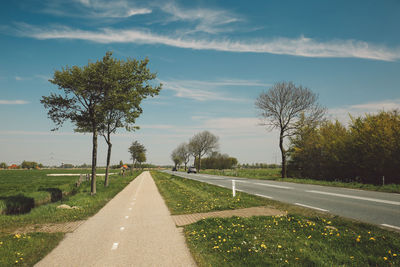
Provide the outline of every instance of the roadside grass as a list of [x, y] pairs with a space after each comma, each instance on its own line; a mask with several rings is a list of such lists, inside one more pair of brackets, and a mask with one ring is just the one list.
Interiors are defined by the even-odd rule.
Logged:
[[[47, 223], [62, 223], [86, 219], [96, 213], [110, 200], [141, 173], [138, 171], [131, 175], [122, 177], [118, 175], [111, 176], [109, 187], [103, 187], [104, 177], [97, 177], [97, 193], [93, 196], [90, 195], [90, 182], [83, 182], [73, 195], [68, 195], [59, 201], [45, 205], [32, 209], [29, 213], [17, 215], [10, 215], [0, 214], [0, 266], [11, 266], [15, 265], [22, 266], [32, 266], [48, 253], [62, 240], [64, 233], [39, 233], [13, 234], [18, 228]], [[77, 206], [79, 209], [60, 209], [56, 208], [61, 204], [66, 204], [70, 206]]]
[[185, 227], [184, 232], [191, 251], [199, 266], [382, 266], [387, 265], [400, 266], [400, 235], [367, 225], [347, 222], [338, 218], [330, 221], [316, 217], [310, 218], [297, 215], [290, 215], [283, 217], [263, 217], [265, 216], [246, 218], [234, 217], [225, 219], [213, 218], [203, 220]]
[[0, 234], [0, 266], [32, 266], [36, 263], [47, 254], [61, 241], [64, 236], [64, 233], [31, 233], [29, 234], [20, 234], [10, 235]]
[[285, 182], [320, 185], [338, 187], [375, 191], [394, 193], [400, 193], [400, 184], [389, 184], [381, 186], [352, 182], [347, 183], [343, 182], [333, 181], [328, 181], [311, 179], [299, 178], [281, 178], [280, 174], [281, 170], [279, 167], [274, 169], [238, 169], [230, 170], [232, 169], [224, 170], [201, 170], [201, 173], [215, 175], [247, 178], [265, 180], [269, 180]]
[[184, 227], [184, 231], [188, 245], [197, 263], [201, 266], [277, 266], [285, 265], [292, 266], [337, 266], [341, 265], [360, 266], [380, 266], [388, 264], [400, 266], [400, 234], [382, 229], [375, 226], [346, 219], [336, 216], [239, 192], [240, 202], [232, 197], [231, 190], [159, 172], [151, 173], [172, 214], [186, 214], [216, 210], [237, 208], [238, 203], [243, 207], [247, 207], [263, 205], [285, 211], [289, 214], [281, 217], [272, 217], [260, 216], [248, 218], [233, 217], [229, 218], [209, 218]]
[[165, 173], [151, 171], [151, 174], [160, 192], [163, 196], [171, 213], [175, 215], [180, 214], [187, 214], [223, 210], [244, 208], [258, 206], [264, 206], [268, 204], [267, 200], [259, 197], [257, 198], [245, 193], [237, 192], [236, 197], [232, 199], [232, 191], [225, 188], [218, 187]]

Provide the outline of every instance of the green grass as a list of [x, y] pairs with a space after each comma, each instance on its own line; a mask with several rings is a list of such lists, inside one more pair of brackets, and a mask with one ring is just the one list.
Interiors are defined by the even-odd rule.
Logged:
[[12, 235], [0, 234], [0, 266], [32, 266], [36, 263], [54, 248], [62, 239], [64, 235], [63, 233], [55, 233], [51, 234], [47, 233], [32, 233], [28, 234], [18, 234]]
[[[90, 169], [56, 170], [0, 170], [0, 213], [15, 214], [29, 212], [31, 208], [39, 206], [46, 203], [58, 201], [64, 196], [74, 193], [75, 189], [75, 183], [78, 179], [78, 176], [56, 176], [58, 177], [47, 176], [47, 174], [56, 173], [89, 173]], [[99, 170], [99, 173], [104, 173], [104, 170]]]
[[269, 217], [263, 216], [247, 218], [234, 217], [225, 219], [219, 218], [210, 218], [184, 227], [184, 231], [188, 245], [197, 263], [201, 266], [275, 266], [279, 265], [300, 266], [381, 266], [390, 263], [394, 266], [400, 266], [400, 237], [398, 233], [386, 231], [375, 226], [357, 222], [324, 213], [254, 196], [239, 192], [240, 202], [231, 197], [231, 190], [159, 172], [152, 172], [153, 177], [170, 210], [174, 214], [185, 214], [223, 209], [228, 209], [264, 205], [288, 212], [289, 216], [277, 217]]
[[349, 183], [334, 181], [328, 181], [311, 179], [299, 178], [281, 178], [281, 169], [237, 169], [233, 170], [201, 170], [201, 173], [208, 174], [226, 176], [239, 177], [255, 179], [266, 180], [272, 180], [277, 181], [319, 185], [357, 189], [394, 193], [400, 193], [400, 184], [390, 184], [382, 186], [375, 186], [377, 185], [359, 183], [355, 182]]
[[387, 265], [400, 266], [400, 236], [371, 226], [349, 223], [339, 219], [334, 219], [330, 221], [319, 217], [309, 218], [297, 215], [284, 217], [258, 217], [244, 218], [234, 217], [226, 219], [214, 218], [206, 219], [185, 227], [184, 231], [191, 251], [195, 259], [200, 266], [382, 266]]
[[263, 206], [269, 204], [268, 200], [259, 197], [255, 197], [238, 191], [235, 198], [232, 197], [232, 191], [228, 189], [214, 186], [204, 183], [159, 172], [150, 172], [160, 192], [163, 196], [172, 214], [187, 214], [214, 211], [220, 210], [244, 208], [258, 206]]

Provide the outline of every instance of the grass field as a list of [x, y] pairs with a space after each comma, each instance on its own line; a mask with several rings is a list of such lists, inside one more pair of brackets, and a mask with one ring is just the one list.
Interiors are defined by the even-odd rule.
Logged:
[[376, 191], [394, 193], [400, 193], [400, 184], [390, 184], [382, 186], [378, 186], [370, 184], [365, 184], [353, 182], [352, 183], [348, 183], [333, 181], [327, 181], [311, 179], [297, 178], [281, 178], [281, 169], [238, 169], [230, 170], [232, 169], [224, 170], [201, 170], [201, 173], [207, 174], [227, 176], [249, 178], [253, 179], [270, 180], [290, 182], [296, 183], [309, 184], [322, 185], [338, 187]]
[[[110, 200], [140, 173], [136, 172], [131, 176], [127, 176], [123, 177], [118, 175], [111, 176], [109, 187], [103, 188], [104, 177], [97, 177], [97, 194], [93, 196], [90, 195], [90, 182], [83, 182], [79, 188], [72, 194], [64, 196], [61, 200], [37, 207], [33, 209], [28, 213], [16, 215], [12, 215], [0, 214], [0, 266], [9, 266], [14, 265], [27, 266], [31, 266], [38, 261], [45, 255], [54, 248], [63, 237], [64, 233], [42, 233], [12, 234], [16, 229], [32, 225], [48, 223], [61, 223], [86, 219], [93, 215], [105, 205]], [[14, 190], [16, 186], [21, 185], [21, 192], [29, 192], [29, 183], [34, 188], [39, 188], [35, 182], [41, 183], [39, 186], [56, 188], [63, 185], [68, 184], [68, 181], [73, 184], [79, 178], [75, 177], [47, 177], [46, 173], [55, 173], [58, 171], [50, 170], [33, 171], [33, 176], [30, 171], [21, 171], [10, 174], [12, 178], [6, 176], [0, 171], [1, 179], [3, 184]], [[78, 209], [58, 209], [57, 206], [61, 204], [65, 204], [78, 207]], [[5, 196], [8, 192], [3, 190], [2, 192]], [[71, 173], [70, 169], [63, 172]], [[19, 176], [24, 182], [18, 181]], [[33, 177], [31, 183], [28, 177]], [[32, 188], [31, 192], [36, 192]], [[9, 183], [5, 182], [7, 179]]]
[[[288, 216], [280, 217], [223, 218], [211, 218], [186, 226], [184, 232], [191, 251], [197, 263], [201, 266], [336, 266], [382, 266], [387, 265], [400, 266], [400, 234], [387, 231], [374, 226], [344, 219], [327, 214], [241, 193], [241, 208], [261, 204], [289, 212]], [[222, 204], [218, 208], [233, 208], [236, 204], [236, 199], [232, 198], [230, 190], [186, 179], [163, 173], [152, 173], [158, 187], [171, 211], [176, 214], [213, 211], [216, 205], [211, 205], [217, 198]]]

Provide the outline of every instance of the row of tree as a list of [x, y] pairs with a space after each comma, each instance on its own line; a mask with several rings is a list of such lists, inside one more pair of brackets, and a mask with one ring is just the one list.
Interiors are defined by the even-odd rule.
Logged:
[[[32, 161], [24, 161], [19, 165], [14, 164], [10, 165], [13, 168], [32, 169], [43, 168], [43, 165], [40, 163], [39, 163]], [[5, 162], [1, 162], [0, 165], [0, 169], [7, 169], [9, 167]]]
[[143, 60], [129, 59], [125, 61], [113, 58], [111, 52], [107, 52], [103, 59], [95, 62], [90, 62], [84, 67], [73, 66], [64, 68], [60, 71], [55, 71], [53, 78], [49, 81], [57, 86], [63, 92], [59, 94], [53, 93], [49, 96], [43, 96], [41, 102], [48, 111], [48, 117], [56, 124], [55, 130], [62, 126], [65, 121], [69, 121], [73, 123], [77, 132], [87, 132], [92, 134], [92, 167], [91, 194], [96, 194], [96, 176], [98, 135], [103, 136], [108, 146], [105, 186], [108, 186], [108, 175], [112, 150], [111, 135], [119, 128], [125, 127], [129, 131], [138, 128], [132, 125], [142, 112], [140, 105], [144, 98], [157, 95], [161, 89], [161, 84], [155, 86], [149, 83], [156, 78], [156, 73], [151, 73], [147, 66], [149, 61], [147, 58]]
[[347, 128], [340, 122], [325, 121], [318, 123], [310, 124], [301, 119], [296, 135], [291, 138], [291, 146], [288, 154], [290, 159], [288, 165], [289, 175], [297, 177], [303, 177], [316, 179], [350, 181], [357, 181], [365, 183], [382, 184], [384, 176], [385, 183], [400, 183], [400, 115], [398, 110], [388, 111], [382, 111], [378, 114], [355, 118], [351, 118], [351, 123]]
[[208, 131], [204, 131], [194, 135], [189, 141], [189, 143], [181, 143], [177, 148], [173, 150], [171, 154], [171, 158], [174, 163], [176, 168], [182, 164], [184, 164], [186, 171], [191, 155], [194, 159], [194, 164], [199, 172], [202, 164], [202, 158], [206, 155], [210, 155], [214, 152], [219, 149], [218, 137]]
[[238, 161], [237, 159], [226, 154], [222, 154], [218, 152], [214, 152], [208, 157], [201, 160], [201, 168], [204, 169], [217, 169], [221, 170], [226, 169], [231, 169], [238, 165]]

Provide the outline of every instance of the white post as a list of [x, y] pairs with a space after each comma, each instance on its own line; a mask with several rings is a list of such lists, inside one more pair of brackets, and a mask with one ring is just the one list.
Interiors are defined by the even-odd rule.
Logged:
[[236, 195], [235, 180], [232, 180], [232, 192], [234, 198]]

